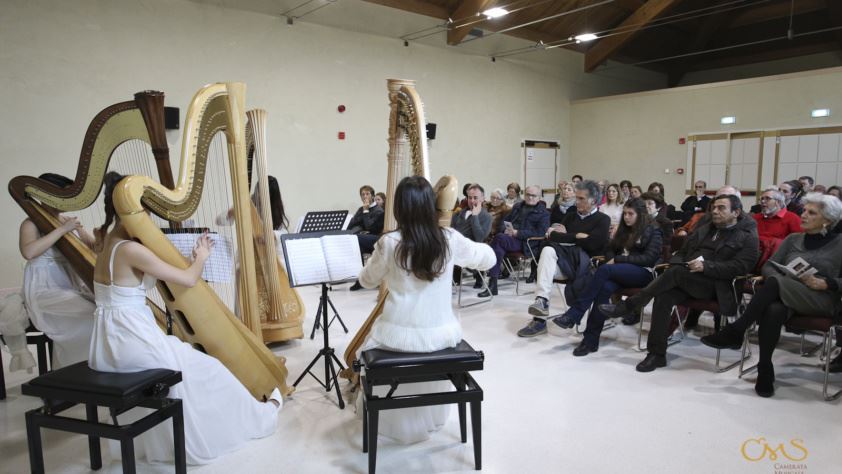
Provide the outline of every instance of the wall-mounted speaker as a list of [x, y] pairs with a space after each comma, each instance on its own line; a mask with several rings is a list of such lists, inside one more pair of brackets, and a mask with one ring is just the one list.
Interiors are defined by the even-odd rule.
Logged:
[[426, 133], [427, 139], [432, 140], [436, 138], [437, 123], [427, 123], [426, 126]]
[[165, 121], [165, 129], [170, 130], [176, 130], [180, 128], [179, 108], [175, 107], [164, 107]]

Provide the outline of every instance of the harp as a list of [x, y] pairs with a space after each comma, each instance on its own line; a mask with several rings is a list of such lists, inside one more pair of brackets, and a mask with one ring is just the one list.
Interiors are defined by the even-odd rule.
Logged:
[[[80, 220], [88, 226], [101, 223], [103, 211], [94, 205], [101, 190], [105, 173], [116, 164], [122, 170], [133, 169], [151, 175], [153, 161], [162, 187], [173, 187], [173, 182], [164, 125], [164, 93], [155, 91], [145, 91], [135, 94], [134, 100], [118, 103], [105, 108], [94, 117], [86, 131], [74, 181], [67, 188], [59, 188], [35, 177], [19, 176], [12, 179], [8, 187], [11, 196], [18, 203], [42, 234], [49, 233], [60, 225], [56, 216], [46, 209], [45, 205], [70, 214], [83, 214]], [[67, 233], [55, 245], [89, 289], [93, 289], [93, 274], [96, 255], [74, 233]], [[164, 324], [166, 313], [157, 305], [151, 302], [150, 306], [160, 324]], [[136, 163], [124, 163], [133, 157]]]
[[247, 111], [246, 143], [252, 179], [255, 189], [253, 206], [250, 206], [251, 223], [254, 230], [254, 243], [259, 316], [263, 340], [267, 342], [276, 342], [303, 337], [304, 306], [297, 291], [290, 286], [288, 277], [279, 260], [272, 218], [268, 179], [268, 167], [266, 139], [266, 111], [259, 109]]
[[[389, 149], [387, 157], [388, 168], [387, 181], [387, 203], [384, 222], [384, 232], [395, 230], [396, 224], [393, 208], [394, 197], [398, 183], [403, 177], [413, 175], [422, 176], [429, 180], [429, 162], [426, 138], [426, 125], [422, 103], [412, 80], [388, 79], [387, 83], [390, 108], [388, 135]], [[383, 284], [376, 306], [355, 335], [344, 354], [347, 368], [340, 374], [347, 378], [352, 378], [354, 374], [351, 370], [357, 352], [368, 335], [373, 324], [380, 315], [389, 290]], [[437, 206], [440, 226], [449, 226], [452, 214], [453, 203], [456, 199], [458, 183], [453, 176], [443, 176], [434, 187], [437, 197]]]
[[113, 198], [116, 211], [128, 233], [170, 264], [184, 268], [188, 267], [188, 262], [160, 230], [146, 210], [167, 221], [182, 222], [191, 217], [199, 207], [205, 182], [209, 151], [217, 136], [223, 136], [228, 157], [230, 184], [233, 194], [233, 210], [238, 250], [238, 306], [242, 322], [207, 283], [201, 280], [192, 288], [159, 282], [159, 290], [174, 320], [184, 333], [183, 340], [221, 361], [257, 399], [265, 399], [276, 386], [286, 395], [292, 391], [286, 384], [287, 371], [282, 362], [266, 348], [262, 341], [258, 305], [252, 220], [247, 175], [244, 102], [245, 85], [240, 83], [218, 83], [203, 87], [193, 98], [187, 112], [182, 143], [182, 157], [178, 178], [173, 188], [168, 188], [145, 176], [130, 176], [121, 181], [115, 190]]

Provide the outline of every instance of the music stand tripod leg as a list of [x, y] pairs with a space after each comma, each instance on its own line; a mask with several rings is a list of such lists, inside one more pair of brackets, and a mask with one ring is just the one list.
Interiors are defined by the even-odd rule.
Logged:
[[333, 310], [334, 314], [333, 318], [331, 320], [331, 324], [334, 319], [338, 321], [346, 334], [349, 332], [348, 329], [344, 323], [344, 322], [338, 313], [337, 309], [336, 308], [333, 304], [331, 300], [327, 296], [327, 301], [331, 309]]
[[314, 319], [314, 323], [312, 328], [311, 333], [310, 339], [313, 341], [316, 330], [321, 326], [320, 319], [322, 312], [324, 308], [324, 301], [320, 296], [320, 301], [317, 309], [316, 316]]

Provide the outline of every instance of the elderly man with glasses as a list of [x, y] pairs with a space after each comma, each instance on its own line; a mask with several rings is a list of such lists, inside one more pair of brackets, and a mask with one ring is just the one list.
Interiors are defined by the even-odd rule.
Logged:
[[757, 223], [757, 228], [758, 234], [761, 239], [766, 238], [783, 239], [791, 233], [795, 233], [802, 232], [801, 221], [798, 215], [786, 209], [785, 196], [775, 187], [765, 189], [760, 198], [760, 212], [753, 214], [753, 218]]
[[549, 224], [549, 213], [546, 207], [540, 200], [541, 192], [539, 186], [528, 186], [524, 196], [524, 200], [514, 205], [510, 213], [501, 221], [491, 245], [496, 255], [496, 263], [489, 271], [489, 279], [488, 290], [479, 293], [479, 297], [488, 297], [492, 295], [497, 295], [497, 281], [500, 276], [502, 260], [507, 252], [522, 252], [529, 255], [529, 246], [537, 246], [541, 243], [536, 241], [529, 242], [530, 238], [543, 236]]

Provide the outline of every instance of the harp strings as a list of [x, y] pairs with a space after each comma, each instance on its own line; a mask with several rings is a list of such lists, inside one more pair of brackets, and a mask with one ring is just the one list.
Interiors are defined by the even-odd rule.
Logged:
[[[268, 187], [268, 177], [267, 160], [265, 147], [260, 144], [266, 144], [264, 133], [265, 127], [254, 125], [252, 129], [255, 144], [253, 161], [254, 171], [253, 177], [255, 204], [262, 223], [262, 241], [255, 243], [263, 247], [263, 254], [268, 260], [261, 263], [264, 282], [269, 308], [282, 308], [279, 294], [271, 289], [275, 287], [274, 282], [278, 282], [280, 277], [278, 269], [276, 244], [272, 216], [271, 199]], [[278, 321], [281, 314], [268, 310], [267, 318], [272, 321]]]

